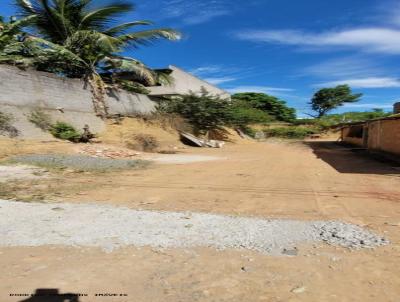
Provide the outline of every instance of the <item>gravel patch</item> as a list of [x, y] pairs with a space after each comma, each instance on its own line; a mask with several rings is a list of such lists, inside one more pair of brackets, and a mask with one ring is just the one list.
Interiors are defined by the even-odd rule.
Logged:
[[49, 154], [35, 154], [31, 155], [23, 155], [12, 157], [9, 162], [21, 163], [31, 165], [49, 168], [69, 168], [84, 171], [102, 171], [126, 169], [141, 168], [145, 167], [150, 162], [142, 160], [118, 159], [98, 158], [82, 155], [71, 155]]
[[210, 247], [218, 249], [247, 249], [269, 254], [281, 253], [295, 248], [298, 244], [324, 241], [330, 244], [343, 246], [354, 249], [377, 247], [389, 243], [385, 239], [355, 225], [332, 221], [326, 222], [321, 221], [313, 222], [289, 220], [274, 220], [236, 217], [197, 213], [187, 213], [148, 211], [134, 210], [126, 208], [92, 204], [73, 204], [61, 203], [55, 204], [33, 203], [25, 203], [0, 200], [0, 246], [31, 246], [56, 245], [100, 247], [108, 252], [116, 248], [126, 246], [168, 248]]
[[224, 159], [224, 158], [212, 156], [197, 155], [193, 155], [175, 154], [170, 155], [166, 155], [146, 156], [143, 158], [157, 162], [161, 164], [186, 164], [198, 162], [203, 162], [214, 161]]
[[47, 177], [47, 171], [39, 168], [30, 166], [22, 165], [19, 165], [15, 166], [0, 166], [0, 182], [6, 182], [11, 180], [24, 179], [39, 179]]

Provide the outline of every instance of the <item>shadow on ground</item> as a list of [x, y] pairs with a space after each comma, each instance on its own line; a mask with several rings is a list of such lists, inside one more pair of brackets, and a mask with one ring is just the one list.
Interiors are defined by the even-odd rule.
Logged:
[[309, 141], [304, 143], [311, 148], [316, 156], [324, 161], [341, 173], [373, 174], [385, 175], [388, 174], [400, 174], [400, 164], [379, 155], [375, 155], [368, 153], [365, 149], [356, 148], [340, 144], [336, 142], [328, 141]]
[[79, 296], [78, 294], [70, 293], [60, 293], [58, 289], [37, 289], [34, 294], [34, 295], [26, 299], [18, 301], [21, 302], [79, 302]]

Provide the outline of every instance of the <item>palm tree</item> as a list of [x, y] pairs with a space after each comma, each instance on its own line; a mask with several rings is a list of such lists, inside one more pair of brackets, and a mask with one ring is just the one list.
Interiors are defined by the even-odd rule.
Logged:
[[[115, 1], [99, 6], [94, 5], [95, 0], [14, 0], [20, 16], [31, 19], [29, 25], [31, 37], [37, 36], [41, 38], [33, 38], [37, 43], [41, 44], [47, 53], [47, 59], [52, 64], [47, 64], [49, 69], [61, 70], [66, 76], [83, 77], [89, 83], [92, 89], [94, 104], [97, 113], [104, 117], [108, 114], [104, 99], [105, 91], [105, 85], [98, 72], [104, 67], [111, 68], [121, 66], [129, 66], [129, 70], [145, 83], [150, 86], [156, 83], [158, 79], [158, 74], [138, 61], [130, 58], [126, 58], [116, 55], [128, 47], [136, 48], [142, 45], [147, 45], [157, 39], [177, 40], [181, 37], [177, 31], [167, 28], [133, 31], [137, 26], [153, 24], [149, 21], [134, 21], [116, 25], [113, 20], [133, 10], [134, 6], [128, 2], [122, 1]], [[67, 56], [68, 60], [60, 59]]]

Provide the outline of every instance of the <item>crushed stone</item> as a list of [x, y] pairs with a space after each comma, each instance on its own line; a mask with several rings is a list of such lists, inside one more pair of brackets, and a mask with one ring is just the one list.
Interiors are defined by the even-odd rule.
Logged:
[[9, 162], [19, 163], [44, 167], [67, 168], [77, 169], [83, 171], [93, 171], [116, 170], [122, 169], [143, 168], [150, 162], [142, 160], [121, 159], [99, 158], [83, 155], [73, 155], [51, 154], [32, 154], [30, 155], [25, 155], [15, 156], [9, 159]]
[[11, 180], [24, 179], [38, 179], [48, 177], [48, 174], [46, 170], [35, 167], [24, 165], [9, 166], [7, 165], [0, 165], [0, 182], [6, 182]]
[[0, 246], [32, 246], [55, 245], [99, 247], [106, 251], [126, 246], [162, 248], [175, 248], [208, 247], [219, 249], [245, 249], [258, 251], [262, 253], [274, 255], [286, 250], [293, 250], [298, 244], [307, 243], [324, 242], [349, 248], [373, 248], [388, 244], [384, 238], [358, 226], [346, 223], [333, 221], [304, 221], [235, 217], [201, 213], [187, 213], [135, 210], [127, 208], [93, 204], [43, 203], [28, 203], [0, 200]]

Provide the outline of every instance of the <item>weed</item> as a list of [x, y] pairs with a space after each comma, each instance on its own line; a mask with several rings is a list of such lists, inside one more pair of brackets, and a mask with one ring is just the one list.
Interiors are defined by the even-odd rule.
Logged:
[[0, 112], [0, 135], [7, 134], [10, 138], [16, 137], [19, 135], [19, 131], [12, 125], [12, 123], [14, 120], [13, 116], [11, 114], [7, 114], [3, 112]]
[[65, 140], [68, 140], [72, 142], [79, 142], [82, 136], [82, 134], [77, 131], [73, 126], [64, 122], [57, 122], [56, 124], [51, 126], [50, 132], [54, 137]]
[[316, 128], [299, 126], [291, 126], [289, 127], [281, 127], [268, 129], [264, 130], [265, 134], [269, 137], [276, 137], [292, 139], [303, 139], [313, 134], [321, 133], [320, 132], [320, 130]]
[[43, 111], [39, 109], [34, 109], [36, 110], [31, 111], [30, 115], [28, 116], [28, 120], [32, 123], [39, 128], [44, 131], [49, 131], [52, 127], [51, 117]]
[[155, 137], [151, 135], [145, 134], [138, 134], [133, 137], [133, 142], [127, 142], [127, 147], [131, 149], [144, 151], [145, 152], [154, 152], [160, 146], [159, 143]]

